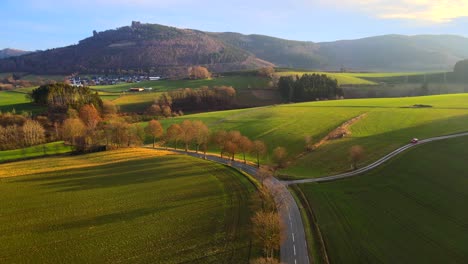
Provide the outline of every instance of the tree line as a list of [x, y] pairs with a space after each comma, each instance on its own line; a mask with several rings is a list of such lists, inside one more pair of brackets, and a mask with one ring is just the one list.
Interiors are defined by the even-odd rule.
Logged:
[[235, 103], [236, 91], [232, 86], [217, 86], [210, 88], [205, 86], [199, 89], [193, 89], [189, 88], [173, 90], [163, 94], [147, 109], [147, 113], [155, 115], [168, 117], [175, 115], [173, 114], [180, 115], [187, 111], [197, 111], [218, 110], [229, 109], [233, 107]]
[[319, 100], [338, 99], [343, 97], [343, 90], [339, 87], [336, 79], [333, 79], [323, 74], [305, 74], [300, 77], [298, 76], [284, 76], [279, 78], [277, 86], [282, 97], [290, 102], [299, 102]]

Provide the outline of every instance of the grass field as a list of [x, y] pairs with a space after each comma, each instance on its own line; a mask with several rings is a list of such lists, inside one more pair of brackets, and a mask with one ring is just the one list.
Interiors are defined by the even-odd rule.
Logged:
[[10, 150], [4, 151], [0, 151], [0, 163], [8, 161], [23, 159], [27, 159], [49, 155], [61, 154], [71, 152], [72, 148], [70, 146], [66, 146], [61, 142], [52, 142], [54, 143], [49, 143], [21, 149]]
[[254, 186], [243, 176], [236, 171], [221, 165], [181, 155], [172, 155], [159, 151], [140, 149], [127, 149], [117, 151], [70, 157], [56, 157], [0, 165], [0, 198], [2, 202], [0, 209], [0, 242], [2, 246], [0, 253], [0, 263], [70, 263], [74, 262], [115, 263], [123, 262], [142, 263], [248, 263], [249, 255], [256, 258], [259, 251], [255, 248], [250, 250], [249, 220], [252, 212], [252, 206], [257, 206], [252, 197]]
[[209, 86], [209, 87], [226, 85], [228, 86], [232, 86], [237, 89], [261, 89], [268, 88], [269, 79], [252, 76], [227, 76], [223, 77], [199, 80], [171, 80], [149, 81], [145, 81], [138, 83], [125, 83], [114, 85], [95, 86], [91, 88], [104, 91], [119, 92], [126, 91], [133, 87], [152, 87], [156, 91], [161, 92], [181, 88], [199, 88], [203, 86]]
[[468, 138], [464, 137], [422, 145], [398, 157], [379, 168], [364, 175], [344, 180], [329, 183], [300, 185], [313, 209], [325, 241], [331, 263], [468, 263], [468, 213], [465, 202], [468, 198], [468, 166], [465, 159], [468, 154]]
[[35, 113], [44, 110], [44, 108], [36, 105], [32, 104], [28, 98], [27, 98], [25, 93], [13, 91], [0, 91], [0, 111], [5, 112], [15, 110], [18, 114], [22, 111], [35, 112]]
[[[303, 152], [305, 143], [304, 138], [310, 136], [317, 142], [343, 123], [352, 118], [364, 114], [366, 115], [349, 128], [351, 135], [344, 138], [327, 142], [314, 151], [302, 157], [280, 173], [299, 178], [320, 177], [348, 170], [350, 166], [348, 155], [349, 148], [354, 145], [363, 145], [366, 155], [360, 165], [367, 164], [381, 157], [385, 154], [407, 143], [412, 137], [424, 138], [468, 130], [468, 94], [447, 95], [404, 98], [370, 99], [327, 101], [282, 105], [259, 108], [189, 115], [163, 121], [166, 127], [171, 123], [180, 122], [184, 119], [201, 120], [205, 122], [214, 130], [221, 129], [238, 130], [252, 139], [260, 139], [266, 141], [270, 152], [277, 146], [285, 146], [293, 158]], [[425, 104], [433, 106], [432, 108], [408, 108], [416, 104]]]

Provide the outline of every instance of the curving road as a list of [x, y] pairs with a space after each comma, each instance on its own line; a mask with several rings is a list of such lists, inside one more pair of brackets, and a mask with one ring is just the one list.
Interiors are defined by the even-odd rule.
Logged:
[[417, 143], [408, 144], [388, 154], [382, 158], [367, 166], [361, 168], [354, 171], [336, 175], [317, 178], [309, 179], [298, 180], [286, 181], [281, 181], [286, 185], [306, 183], [317, 182], [327, 182], [352, 177], [371, 170], [381, 165], [390, 159], [413, 147], [426, 143], [453, 138], [465, 136], [468, 136], [468, 132], [459, 133], [443, 136], [435, 137], [421, 140]]
[[[280, 251], [281, 263], [288, 264], [305, 264], [310, 263], [308, 253], [304, 228], [300, 211], [293, 197], [287, 188], [287, 185], [275, 178], [272, 177], [264, 182], [264, 185], [271, 190], [273, 189], [280, 190], [274, 193], [277, 204], [284, 204], [278, 210], [286, 228], [286, 239], [282, 245]], [[206, 159], [219, 163], [232, 166], [255, 177], [257, 171], [257, 167], [237, 161], [230, 161], [221, 157], [207, 154]], [[169, 149], [170, 151], [182, 154], [186, 154], [195, 157], [203, 159], [203, 154], [189, 151], [187, 152], [180, 150]]]
[[[424, 139], [415, 144], [408, 144], [392, 152], [375, 162], [367, 166], [354, 171], [336, 175], [319, 178], [287, 181], [280, 181], [275, 178], [270, 178], [264, 183], [270, 190], [274, 188], [280, 191], [274, 192], [275, 198], [278, 204], [286, 205], [278, 208], [281, 216], [285, 224], [287, 237], [281, 248], [281, 262], [287, 264], [301, 264], [312, 263], [309, 259], [305, 234], [301, 215], [297, 204], [287, 188], [287, 185], [316, 182], [327, 182], [352, 177], [371, 170], [381, 165], [390, 159], [413, 147], [426, 143], [464, 136], [468, 136], [468, 132], [461, 133]], [[213, 155], [206, 155], [206, 159], [231, 166], [243, 171], [255, 177], [258, 168], [254, 166], [237, 161], [232, 161]], [[180, 150], [176, 150], [170, 149], [174, 152], [184, 154], [203, 159], [203, 154], [192, 152], [187, 152]]]

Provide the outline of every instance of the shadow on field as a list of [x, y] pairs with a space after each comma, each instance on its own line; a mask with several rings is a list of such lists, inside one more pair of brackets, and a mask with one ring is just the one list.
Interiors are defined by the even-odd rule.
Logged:
[[[189, 164], [185, 164], [184, 159], [174, 156], [163, 156], [165, 157], [152, 158], [123, 162], [116, 164], [107, 164], [94, 167], [55, 171], [36, 176], [32, 178], [18, 180], [14, 182], [37, 182], [39, 186], [51, 188], [53, 191], [62, 192], [86, 190], [101, 188], [109, 188], [137, 184], [161, 181], [194, 176], [201, 174], [192, 170]], [[212, 168], [208, 166], [205, 171], [209, 172]]]
[[75, 228], [91, 228], [106, 225], [111, 223], [120, 222], [130, 221], [137, 218], [157, 213], [161, 213], [162, 211], [170, 209], [174, 207], [155, 207], [153, 208], [144, 208], [121, 212], [119, 212], [103, 215], [98, 216], [90, 218], [73, 221], [57, 225], [48, 224], [42, 228], [39, 228], [38, 232], [43, 233], [43, 232], [60, 231], [67, 230]]

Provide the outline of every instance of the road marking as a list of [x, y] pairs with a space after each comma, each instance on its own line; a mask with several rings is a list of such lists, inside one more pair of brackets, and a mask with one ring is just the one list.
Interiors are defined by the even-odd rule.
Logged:
[[293, 243], [294, 255], [295, 257], [296, 255], [296, 248], [294, 244]]
[[290, 220], [290, 224], [292, 230], [292, 222]]
[[288, 214], [290, 222], [291, 220], [291, 216], [289, 212]]
[[294, 243], [295, 241], [294, 232], [293, 234], [292, 232], [292, 239]]
[[294, 263], [297, 264], [297, 260], [295, 258]]

